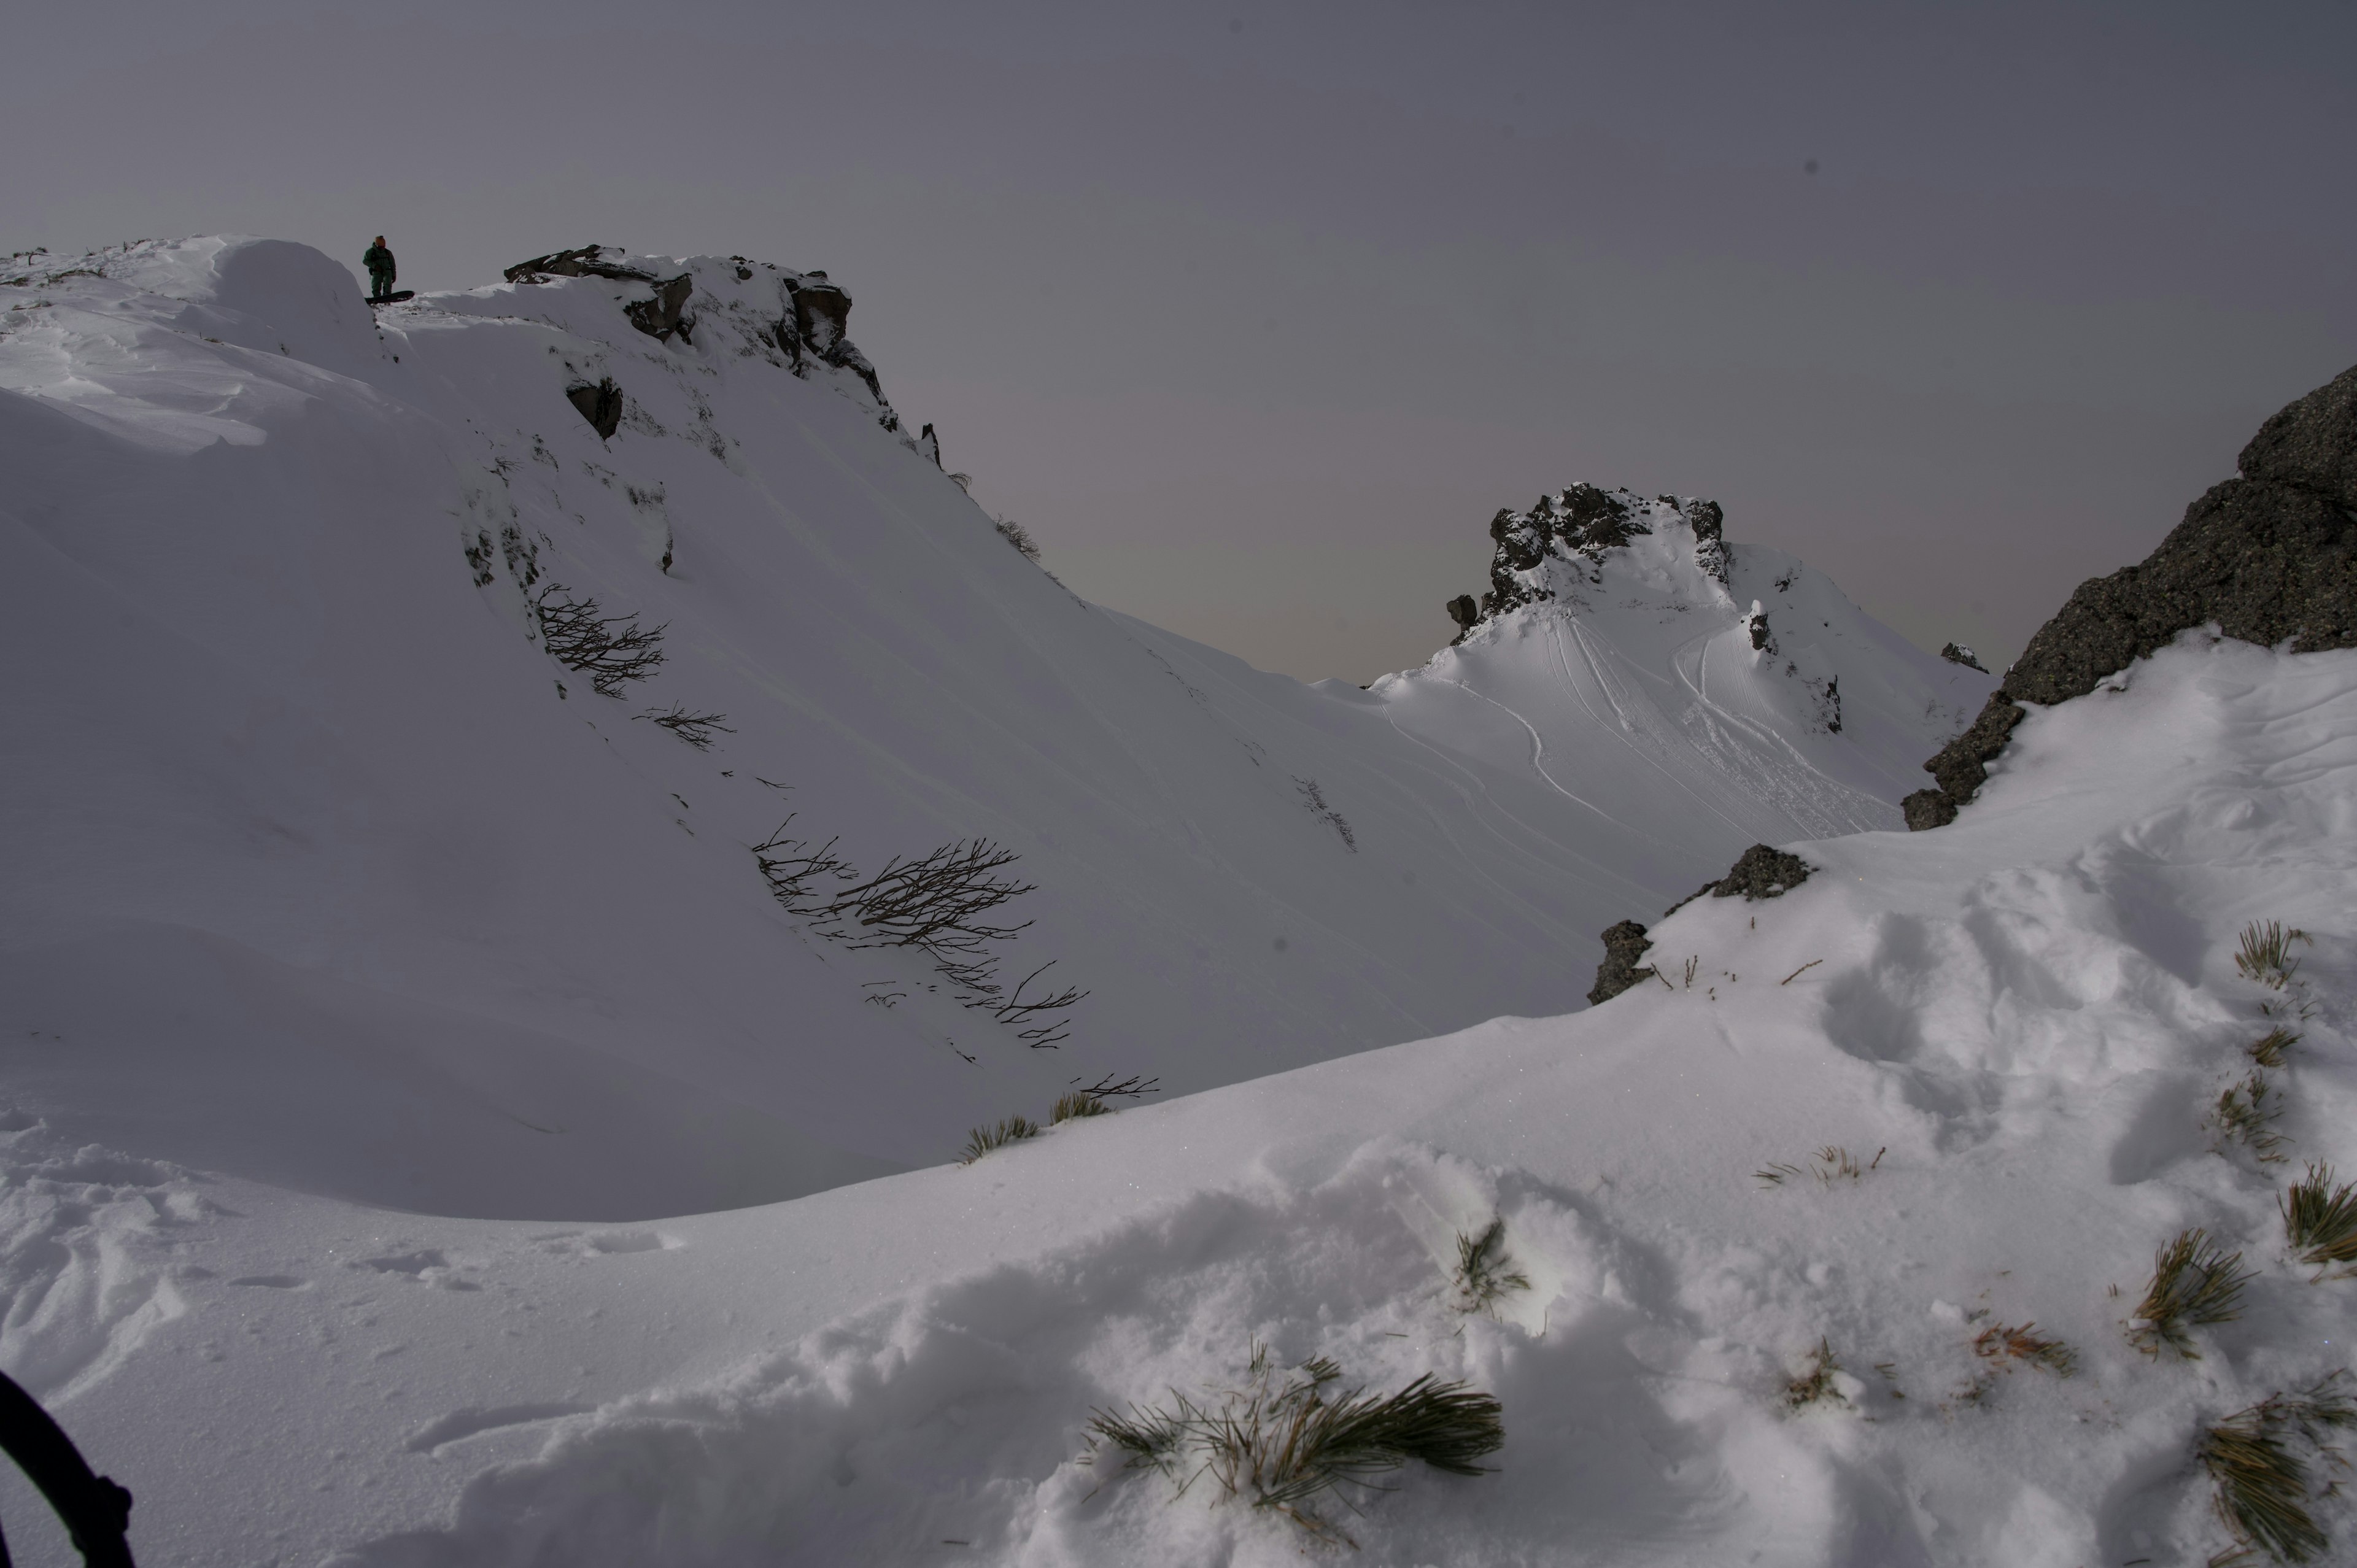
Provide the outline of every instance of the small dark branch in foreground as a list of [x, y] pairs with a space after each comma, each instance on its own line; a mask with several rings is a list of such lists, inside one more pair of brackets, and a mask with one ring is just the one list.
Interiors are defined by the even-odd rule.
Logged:
[[[992, 519], [994, 528], [1006, 542], [1028, 560], [1038, 565], [1043, 552], [1023, 525], [1010, 518], [996, 517]], [[952, 476], [953, 480], [963, 476]]]
[[726, 715], [718, 713], [699, 714], [688, 713], [683, 704], [675, 703], [668, 710], [651, 709], [637, 715], [636, 719], [651, 721], [698, 750], [707, 750], [714, 745], [716, 734], [735, 734], [734, 730], [722, 722]]
[[647, 678], [666, 660], [660, 646], [665, 626], [641, 630], [633, 616], [603, 617], [595, 598], [575, 599], [567, 589], [551, 580], [532, 602], [545, 648], [560, 662], [587, 675], [600, 695], [618, 696], [624, 683]]

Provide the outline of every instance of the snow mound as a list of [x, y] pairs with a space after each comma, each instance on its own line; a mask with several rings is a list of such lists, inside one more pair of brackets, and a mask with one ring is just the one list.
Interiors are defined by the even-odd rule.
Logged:
[[[299, 1401], [248, 1462], [267, 1477], [310, 1476], [324, 1428], [342, 1455], [328, 1474], [356, 1502], [289, 1504], [299, 1544], [348, 1563], [931, 1561], [1028, 1564], [1300, 1561], [1302, 1529], [1200, 1477], [1184, 1491], [1089, 1443], [1091, 1412], [1209, 1397], [1241, 1381], [1256, 1344], [1282, 1364], [1322, 1355], [1379, 1391], [1429, 1373], [1497, 1394], [1507, 1434], [1491, 1476], [1458, 1478], [1412, 1467], [1323, 1514], [1371, 1563], [1551, 1563], [1567, 1540], [1611, 1563], [2195, 1564], [2227, 1544], [2192, 1452], [2207, 1424], [2347, 1365], [2357, 1290], [2288, 1256], [2276, 1201], [2305, 1160], [2356, 1165], [2357, 652], [2290, 655], [2190, 634], [2090, 696], [2030, 714], [1979, 801], [1940, 834], [1866, 833], [1804, 845], [1815, 874], [1772, 903], [1698, 899], [1656, 928], [1662, 979], [1569, 1018], [1511, 1020], [1055, 1129], [974, 1163], [597, 1240], [508, 1224], [371, 1218], [318, 1199], [280, 1200], [261, 1224], [209, 1219], [187, 1254], [240, 1268], [258, 1243], [316, 1259], [372, 1228], [376, 1249], [342, 1269], [390, 1283], [361, 1322], [323, 1291], [267, 1291], [272, 1343], [317, 1346], [246, 1375], [290, 1390], [313, 1373], [355, 1380], [332, 1414]], [[200, 1394], [173, 1353], [221, 1321], [230, 1287], [203, 1279], [128, 1365], [76, 1401], [135, 1487], [150, 1452], [154, 1516], [202, 1519], [181, 1561], [238, 1561], [243, 1532], [147, 1434]], [[2162, 1245], [2198, 1226], [2251, 1270], [2239, 1316], [2191, 1330], [2198, 1360], [2139, 1349], [2129, 1321]], [[1459, 1241], [1497, 1220], [1523, 1289], [1470, 1314], [1453, 1277]], [[2281, 1164], [2216, 1121], [2217, 1100], [2261, 1069], [2280, 1103]], [[2239, 933], [2271, 918], [2304, 933], [2285, 984], [2237, 971]], [[2257, 1069], [2249, 1047], [2278, 1026], [2298, 1034], [2284, 1068]], [[2312, 1503], [2338, 1546], [2357, 1528], [2345, 1500]], [[396, 1344], [408, 1373], [349, 1372]], [[529, 1303], [533, 1335], [498, 1333]]]

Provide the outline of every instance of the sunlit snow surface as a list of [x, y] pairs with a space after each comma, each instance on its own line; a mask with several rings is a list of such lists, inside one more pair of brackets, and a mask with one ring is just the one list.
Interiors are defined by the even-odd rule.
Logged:
[[[1044, 1107], [1071, 1082], [1135, 1075], [1182, 1093], [1512, 1014], [1570, 1011], [1589, 988], [1604, 926], [1666, 908], [1749, 845], [1896, 822], [1896, 801], [1990, 682], [1900, 644], [1815, 578], [1793, 591], [1847, 639], [1846, 734], [1812, 730], [1795, 681], [1752, 656], [1735, 602], [1659, 535], [1614, 558], [1607, 603], [1525, 610], [1378, 693], [1304, 685], [1080, 601], [1014, 551], [851, 371], [807, 359], [797, 377], [776, 338], [789, 280], [763, 263], [627, 257], [652, 276], [693, 275], [691, 336], [657, 342], [624, 317], [649, 285], [594, 276], [496, 285], [369, 313], [344, 268], [306, 246], [219, 239], [145, 245], [0, 284], [0, 628], [12, 682], [0, 772], [0, 1075], [61, 1134], [307, 1191], [436, 1213], [627, 1219], [771, 1200], [942, 1158], [975, 1122]], [[1086, 990], [1061, 1049], [1040, 1051], [951, 996], [922, 961], [822, 940], [770, 901], [749, 854], [788, 815], [863, 868], [978, 836], [1006, 846], [1028, 883], [1004, 970]], [[600, 697], [535, 644], [526, 598], [554, 582], [665, 631], [666, 666], [620, 698]], [[603, 442], [565, 394], [610, 378], [625, 396], [620, 429]], [[673, 703], [726, 725], [697, 753], [647, 720]], [[1737, 573], [1778, 573], [1783, 558], [1738, 545]], [[1779, 639], [1811, 633], [1770, 589]], [[1636, 693], [1607, 714], [1591, 671]]]
[[[37, 1122], [8, 1133], [15, 1300], [0, 1352], [140, 1494], [136, 1538], [156, 1562], [425, 1563], [1297, 1563], [1304, 1542], [1283, 1520], [1085, 1463], [1089, 1410], [1236, 1378], [1255, 1337], [1288, 1360], [1323, 1353], [1379, 1385], [1430, 1369], [1495, 1391], [1510, 1434], [1495, 1475], [1466, 1481], [1414, 1470], [1340, 1519], [1370, 1563], [2193, 1563], [2223, 1544], [2189, 1458], [2196, 1425], [2343, 1364], [2356, 1282], [2314, 1283], [2285, 1257], [2274, 1202], [2287, 1173], [2217, 1149], [2201, 1119], [2278, 1004], [2308, 1010], [2286, 1082], [2293, 1155], [2357, 1165], [2350, 1015], [2357, 654], [2286, 655], [2191, 639], [2065, 709], [2033, 713], [1991, 785], [1953, 828], [1805, 844], [1820, 872], [1779, 901], [1700, 900], [1660, 926], [1654, 956], [1671, 976], [1577, 1016], [1511, 1020], [1060, 1129], [984, 1159], [729, 1214], [606, 1228], [400, 1217], [67, 1146]], [[2158, 1244], [2202, 1224], [2259, 1268], [2243, 1320], [2200, 1333], [2200, 1362], [2147, 1361], [2122, 1334]], [[1534, 1287], [1497, 1322], [1450, 1308], [1452, 1238], [1497, 1212]], [[2062, 1337], [2080, 1354], [2077, 1376], [1994, 1369], [1970, 1349], [1986, 1315]], [[2261, 917], [2295, 922], [2315, 938], [2288, 993], [2236, 976], [2234, 935]], [[1822, 1337], [1843, 1360], [1851, 1408], [1786, 1414], [1781, 1391]], [[1878, 1164], [1857, 1181], [1762, 1187], [1750, 1173], [1834, 1144]]]
[[[2285, 1256], [2276, 1195], [2308, 1158], [2353, 1168], [2357, 653], [2291, 656], [2192, 636], [2078, 702], [2029, 714], [1982, 796], [1950, 828], [1800, 842], [1816, 875], [1776, 901], [1701, 898], [1655, 926], [1657, 979], [1591, 1012], [1476, 1027], [1238, 1083], [1252, 1072], [1584, 988], [1603, 920], [1652, 914], [1760, 835], [1746, 759], [1797, 749], [1788, 821], [1870, 823], [1883, 751], [1790, 728], [1781, 677], [1732, 642], [1757, 585], [1678, 612], [1641, 589], [1678, 559], [1631, 559], [1619, 605], [1536, 606], [1370, 693], [1303, 689], [1076, 603], [1010, 551], [850, 378], [723, 364], [630, 335], [602, 279], [423, 302], [376, 335], [310, 252], [223, 246], [216, 294], [102, 278], [2, 338], [0, 629], [9, 639], [0, 1358], [134, 1493], [141, 1560], [194, 1564], [1298, 1563], [2016, 1564], [2201, 1563], [2227, 1543], [2190, 1454], [2199, 1425], [2346, 1364], [2357, 1282], [2314, 1283]], [[1120, 1023], [1039, 1064], [999, 1044], [970, 1068], [926, 1038], [956, 1018], [865, 1005], [839, 954], [774, 912], [744, 862], [780, 806], [748, 774], [794, 784], [791, 807], [875, 850], [982, 830], [1019, 841], [1042, 886], [1036, 931]], [[1089, 1455], [1090, 1411], [1233, 1383], [1257, 1342], [1388, 1389], [1427, 1370], [1495, 1391], [1508, 1434], [1491, 1477], [1406, 1472], [1329, 1514], [1358, 1551], [1312, 1545], [1285, 1520]], [[662, 689], [743, 719], [729, 749], [697, 755], [576, 690], [560, 703], [508, 571], [479, 590], [457, 556], [468, 530], [513, 505], [567, 582], [673, 626]], [[2122, 1331], [2160, 1244], [2199, 1224], [2259, 1270], [2240, 1320], [2197, 1332], [2200, 1361], [2147, 1360]], [[963, 1168], [941, 1164], [972, 1120], [1044, 1106], [1074, 1070], [1136, 1061], [1210, 1091], [1062, 1126]], [[2283, 1089], [2290, 1165], [2261, 1165], [2203, 1122], [2275, 1016], [2300, 1015]], [[1490, 1317], [1453, 1310], [1454, 1240], [1498, 1215], [1530, 1288]], [[566, 360], [622, 381], [662, 432], [597, 440], [560, 400]], [[2236, 934], [2273, 918], [2313, 938], [2287, 992], [2236, 975]], [[2032, 1321], [2079, 1353], [2071, 1379], [1975, 1357], [1980, 1331]], [[72, 1557], [13, 1473], [0, 1504], [18, 1562]], [[1841, 1358], [1846, 1404], [1788, 1413], [1782, 1391], [1822, 1339]], [[862, 1156], [934, 1167], [731, 1212], [664, 1216], [843, 1178]], [[1856, 1180], [1755, 1179], [1833, 1144], [1871, 1166]], [[1610, 789], [1628, 837], [1606, 845], [1564, 794]], [[285, 343], [231, 285], [277, 303], [317, 286]], [[1905, 713], [1844, 667], [1845, 714]], [[1355, 829], [1355, 852], [1301, 798], [1307, 777]], [[1686, 859], [1629, 850], [1692, 819]], [[723, 454], [689, 439], [703, 389]], [[1804, 576], [1770, 627], [1795, 639]]]

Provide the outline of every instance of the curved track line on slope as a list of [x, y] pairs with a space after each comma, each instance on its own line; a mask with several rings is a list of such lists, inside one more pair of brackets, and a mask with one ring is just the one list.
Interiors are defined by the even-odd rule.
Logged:
[[[1488, 807], [1540, 843], [1568, 857], [1603, 881], [1616, 882], [1641, 897], [1654, 891], [1529, 824], [1496, 799], [1478, 774], [1428, 742], [1400, 726], [1395, 717], [1385, 712], [1386, 721], [1401, 737], [1433, 755], [1440, 763], [1470, 779], [1470, 787], [1443, 779], [1469, 808], [1468, 816], [1510, 851], [1518, 854], [1529, 853], [1501, 832], [1480, 811], [1472, 810], [1474, 791]], [[1458, 842], [1455, 831], [1419, 801], [1418, 805], [1447, 843], [1473, 865], [1469, 854]], [[1580, 801], [1605, 822], [1631, 837], [1659, 844], [1660, 841], [1626, 826], [1593, 806]], [[1479, 874], [1519, 904], [1528, 902], [1484, 869]]]
[[[1726, 730], [1754, 741], [1760, 759], [1765, 764], [1780, 754], [1803, 774], [1823, 780], [1822, 798], [1807, 798], [1806, 804], [1836, 832], [1845, 831], [1826, 804], [1828, 800], [1845, 808], [1844, 815], [1857, 815], [1853, 800], [1860, 793], [1820, 769], [1780, 731], [1753, 722], [1714, 702], [1706, 689], [1710, 637], [1705, 635], [1688, 643], [1685, 648], [1702, 645], [1694, 663], [1704, 678], [1699, 683], [1680, 660], [1684, 647], [1672, 653], [1672, 670], [1717, 727], [1723, 725]], [[1790, 817], [1794, 814], [1790, 807], [1765, 801]]]
[[[1628, 725], [1624, 715], [1620, 727], [1612, 730], [1618, 739], [1633, 754], [1674, 783], [1699, 805], [1741, 836], [1750, 837], [1749, 831], [1666, 767], [1661, 760], [1635, 746], [1625, 732]], [[1550, 626], [1550, 635], [1566, 683], [1589, 716], [1602, 727], [1603, 724], [1570, 669], [1561, 637], [1562, 620]], [[1583, 659], [1618, 715], [1621, 714], [1619, 703], [1613, 698], [1597, 660], [1577, 621], [1569, 620], [1575, 639], [1580, 643]]]

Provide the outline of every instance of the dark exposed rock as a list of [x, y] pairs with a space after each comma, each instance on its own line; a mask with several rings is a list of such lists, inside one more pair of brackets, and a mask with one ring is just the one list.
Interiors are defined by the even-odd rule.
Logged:
[[1652, 977], [1656, 973], [1652, 967], [1639, 967], [1638, 961], [1652, 945], [1647, 939], [1647, 928], [1633, 920], [1622, 920], [1601, 933], [1607, 954], [1598, 969], [1596, 982], [1587, 998], [1591, 1004], [1599, 1004]]
[[580, 383], [567, 389], [565, 396], [603, 439], [610, 439], [618, 428], [623, 411], [622, 394], [613, 381], [607, 379], [596, 384]]
[[599, 260], [603, 247], [592, 245], [532, 259], [504, 269], [504, 278], [511, 283], [537, 283], [549, 276], [576, 276], [592, 275], [628, 281], [652, 281], [652, 275], [641, 270]]
[[824, 273], [813, 273], [791, 285], [797, 335], [804, 349], [832, 362], [835, 349], [845, 341], [851, 299], [846, 291], [826, 281]]
[[1456, 641], [1461, 641], [1464, 634], [1479, 622], [1481, 610], [1477, 600], [1471, 595], [1461, 595], [1447, 602], [1448, 612], [1459, 629]]
[[648, 300], [634, 302], [625, 307], [625, 315], [638, 330], [664, 341], [675, 334], [691, 342], [692, 319], [683, 317], [683, 311], [693, 292], [693, 276], [684, 274], [655, 284], [653, 296]]
[[938, 437], [933, 424], [928, 422], [922, 427], [918, 442], [920, 451], [934, 462], [937, 467], [942, 467]]
[[[1590, 571], [1600, 564], [1605, 553], [1652, 531], [1645, 520], [1645, 504], [1629, 493], [1579, 483], [1555, 494], [1542, 496], [1530, 510], [1501, 510], [1491, 519], [1491, 534], [1497, 546], [1490, 571], [1491, 585], [1477, 606], [1480, 616], [1496, 615], [1555, 597], [1552, 589], [1524, 578], [1550, 557], [1566, 561], [1580, 557]], [[1724, 584], [1728, 553], [1720, 537], [1724, 513], [1715, 502], [1662, 498], [1693, 524], [1697, 537], [1696, 562]]]
[[1797, 856], [1765, 844], [1756, 844], [1743, 852], [1726, 876], [1700, 889], [1717, 897], [1742, 897], [1748, 899], [1762, 899], [1781, 896], [1805, 882], [1813, 868]]
[[2223, 635], [2266, 646], [2288, 644], [2298, 652], [2357, 646], [2357, 366], [2271, 416], [2239, 456], [2238, 477], [2214, 487], [2190, 506], [2183, 521], [2143, 563], [2083, 584], [2057, 615], [2037, 632], [1973, 726], [1924, 765], [1938, 783], [1902, 802], [1910, 829], [1943, 825], [1973, 798], [2021, 714], [2020, 702], [2053, 704], [2079, 696], [2189, 628], [2215, 622]]
[[1756, 607], [1747, 622], [1751, 646], [1757, 650], [1773, 651], [1773, 645], [1767, 615]]
[[1945, 644], [1940, 651], [1940, 657], [1946, 660], [1984, 673], [1987, 672], [1973, 650], [1965, 645], [1952, 641]]

